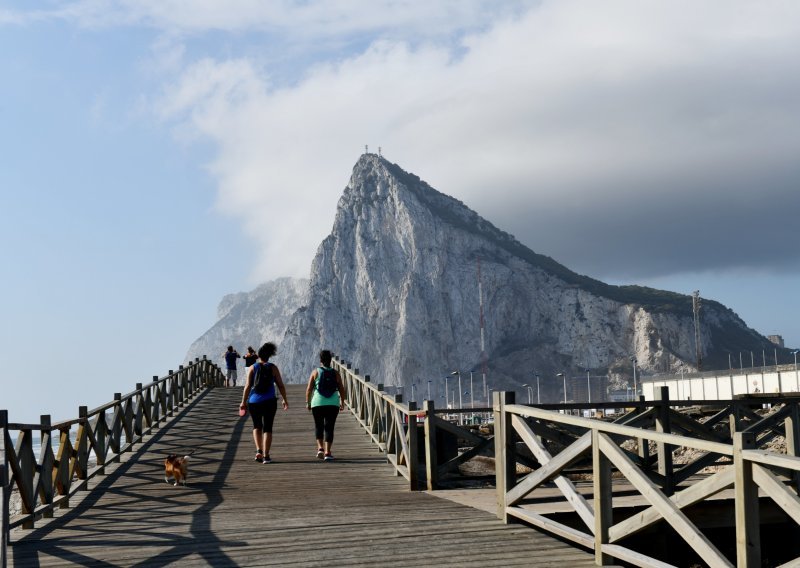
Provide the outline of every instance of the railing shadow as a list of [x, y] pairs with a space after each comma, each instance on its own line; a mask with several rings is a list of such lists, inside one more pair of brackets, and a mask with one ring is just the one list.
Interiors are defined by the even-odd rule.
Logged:
[[[239, 419], [232, 428], [209, 430], [208, 423], [221, 424], [230, 419], [225, 405], [213, 404], [208, 400], [214, 394], [213, 390], [203, 392], [173, 417], [170, 422], [139, 447], [132, 456], [109, 473], [86, 494], [80, 502], [56, 519], [32, 530], [10, 547], [15, 566], [40, 566], [39, 554], [80, 565], [115, 566], [87, 556], [80, 551], [84, 547], [106, 546], [112, 548], [120, 544], [120, 531], [133, 537], [139, 550], [153, 549], [153, 554], [143, 554], [141, 560], [126, 565], [165, 566], [190, 556], [199, 556], [209, 565], [235, 565], [223, 548], [245, 546], [243, 541], [221, 539], [211, 531], [211, 515], [224, 499], [222, 494], [230, 468], [224, 466], [233, 462], [237, 445], [229, 442], [240, 438], [247, 421]], [[163, 458], [165, 454], [185, 452], [194, 447], [187, 487], [170, 487], [163, 482]], [[200, 505], [190, 513], [188, 536], [183, 529], [186, 503], [197, 499], [198, 492], [204, 495]], [[218, 465], [209, 479], [207, 474], [195, 473], [211, 464]], [[219, 454], [220, 443], [226, 448]], [[202, 412], [191, 412], [202, 406]], [[133, 466], [146, 464], [147, 468]]]

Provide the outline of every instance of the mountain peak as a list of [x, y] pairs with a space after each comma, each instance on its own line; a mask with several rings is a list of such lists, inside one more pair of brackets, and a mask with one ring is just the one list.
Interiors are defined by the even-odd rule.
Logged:
[[[457, 200], [436, 190], [417, 176], [373, 153], [360, 156], [338, 205], [333, 231], [321, 244], [312, 265], [307, 303], [292, 314], [275, 360], [288, 382], [304, 382], [320, 348], [332, 349], [379, 383], [406, 386], [440, 378], [455, 369], [463, 372], [488, 370], [487, 380], [493, 389], [510, 388], [529, 381], [532, 373], [551, 378], [560, 372], [630, 378], [630, 357], [635, 357], [639, 369], [652, 373], [674, 371], [679, 367], [690, 368], [695, 356], [695, 332], [689, 296], [634, 286], [611, 286], [573, 272], [552, 259], [534, 252]], [[700, 333], [704, 360], [722, 359], [727, 350], [760, 349], [768, 341], [747, 327], [734, 313], [714, 301], [704, 302]], [[560, 400], [557, 381], [547, 380], [542, 384], [544, 401]]]

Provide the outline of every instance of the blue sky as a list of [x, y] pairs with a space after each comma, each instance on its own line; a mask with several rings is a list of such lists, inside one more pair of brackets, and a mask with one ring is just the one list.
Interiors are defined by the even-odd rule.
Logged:
[[477, 1], [191, 2], [181, 0], [0, 2], [0, 248], [5, 268], [0, 285], [0, 408], [9, 408], [12, 421], [33, 420], [48, 412], [57, 420], [74, 416], [79, 405], [96, 406], [179, 364], [191, 342], [215, 322], [216, 305], [225, 293], [249, 290], [262, 281], [285, 275], [306, 276], [317, 245], [331, 229], [336, 203], [364, 144], [468, 205], [536, 251], [548, 255], [577, 271], [610, 282], [648, 285], [723, 301], [762, 334], [783, 334], [788, 346], [800, 346], [800, 255], [797, 218], [800, 201], [800, 7], [795, 2], [681, 2]]

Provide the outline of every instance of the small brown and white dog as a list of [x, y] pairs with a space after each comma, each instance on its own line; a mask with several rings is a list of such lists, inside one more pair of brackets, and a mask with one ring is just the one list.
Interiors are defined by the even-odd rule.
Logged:
[[189, 457], [193, 452], [181, 457], [175, 454], [170, 454], [165, 460], [165, 482], [170, 484], [170, 478], [174, 479], [173, 485], [177, 486], [180, 484], [186, 486], [187, 474], [187, 465]]

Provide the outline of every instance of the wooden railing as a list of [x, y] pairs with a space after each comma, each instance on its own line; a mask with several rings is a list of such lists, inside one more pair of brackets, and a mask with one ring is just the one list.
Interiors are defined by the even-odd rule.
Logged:
[[414, 402], [403, 404], [401, 395], [390, 395], [384, 392], [382, 384], [375, 385], [371, 383], [369, 375], [360, 376], [358, 369], [353, 369], [350, 363], [336, 358], [332, 363], [333, 367], [338, 370], [346, 386], [347, 397], [346, 404], [355, 417], [379, 449], [386, 454], [387, 460], [393, 467], [396, 475], [403, 476], [408, 482], [411, 489], [417, 489], [419, 484], [419, 453], [416, 427], [418, 411]]
[[[0, 566], [5, 567], [9, 530], [16, 527], [31, 529], [37, 519], [52, 517], [54, 509], [69, 507], [70, 496], [87, 487], [88, 480], [104, 472], [107, 464], [119, 461], [121, 455], [130, 450], [204, 389], [224, 385], [224, 375], [218, 367], [204, 357], [162, 378], [154, 377], [151, 384], [136, 384], [136, 390], [126, 395], [115, 394], [113, 401], [90, 411], [84, 406], [79, 407], [78, 418], [53, 424], [49, 415], [42, 415], [39, 424], [8, 423], [8, 410], [0, 410], [0, 496], [2, 500]], [[9, 499], [12, 488], [18, 492], [21, 502], [21, 513], [11, 518], [9, 514]], [[40, 432], [41, 448], [38, 458], [34, 453], [33, 432]], [[15, 445], [12, 441], [13, 432], [17, 433]]]
[[[800, 523], [800, 502], [794, 481], [800, 471], [800, 457], [759, 449], [758, 445], [778, 430], [777, 421], [781, 418], [789, 452], [796, 453], [799, 428], [797, 402], [782, 400], [764, 417], [745, 410], [745, 404], [732, 401], [720, 413], [729, 417], [732, 435], [725, 442], [718, 439], [728, 437], [711, 429], [715, 417], [700, 426], [685, 418], [677, 418], [672, 424], [703, 438], [683, 436], [667, 432], [671, 415], [666, 398], [647, 411], [636, 410], [620, 423], [610, 423], [514, 403], [514, 393], [494, 393], [495, 450], [497, 471], [498, 516], [506, 522], [515, 518], [594, 550], [597, 565], [608, 564], [615, 558], [637, 566], [669, 566], [666, 559], [655, 558], [624, 544], [625, 539], [663, 520], [669, 524], [703, 562], [710, 566], [760, 566], [762, 562], [759, 515], [759, 490], [784, 511], [789, 522]], [[684, 512], [686, 508], [706, 500], [726, 489], [732, 489], [735, 497], [735, 524], [736, 558], [728, 559]], [[554, 483], [582, 523], [577, 529], [525, 506], [522, 502], [546, 483]], [[647, 507], [619, 520], [620, 510], [614, 510], [611, 483], [612, 471], [624, 477], [646, 501]], [[689, 485], [686, 475], [679, 476], [673, 471], [672, 454], [676, 448], [689, 448], [700, 452], [700, 458], [680, 469], [696, 473], [701, 466], [715, 465], [716, 471]], [[568, 468], [581, 461], [591, 466], [592, 503], [585, 497], [566, 474]], [[522, 442], [540, 464], [520, 480], [516, 474], [518, 441]], [[750, 427], [738, 432], [731, 413], [750, 412]], [[620, 446], [627, 440], [638, 440], [638, 455]], [[657, 465], [648, 458], [646, 449], [655, 444]], [[629, 424], [652, 420], [655, 430]], [[557, 432], [561, 434], [558, 445], [551, 443]], [[796, 565], [799, 558], [786, 563]]]
[[[474, 415], [492, 411], [488, 408], [445, 410], [436, 410], [432, 401], [424, 401], [424, 407], [421, 411], [414, 400], [403, 404], [402, 395], [390, 395], [384, 392], [384, 385], [372, 383], [369, 375], [360, 376], [358, 369], [353, 369], [351, 364], [337, 358], [331, 363], [340, 372], [347, 389], [347, 406], [378, 448], [385, 453], [396, 474], [408, 480], [410, 490], [438, 488], [441, 476], [457, 470], [458, 466], [479, 454], [493, 455], [494, 449], [491, 436], [484, 437], [441, 417], [443, 414], [454, 415]], [[442, 448], [437, 447], [437, 440], [442, 439], [441, 433], [449, 437], [454, 446], [454, 451], [441, 460]], [[458, 447], [470, 447], [464, 451], [459, 452]]]

